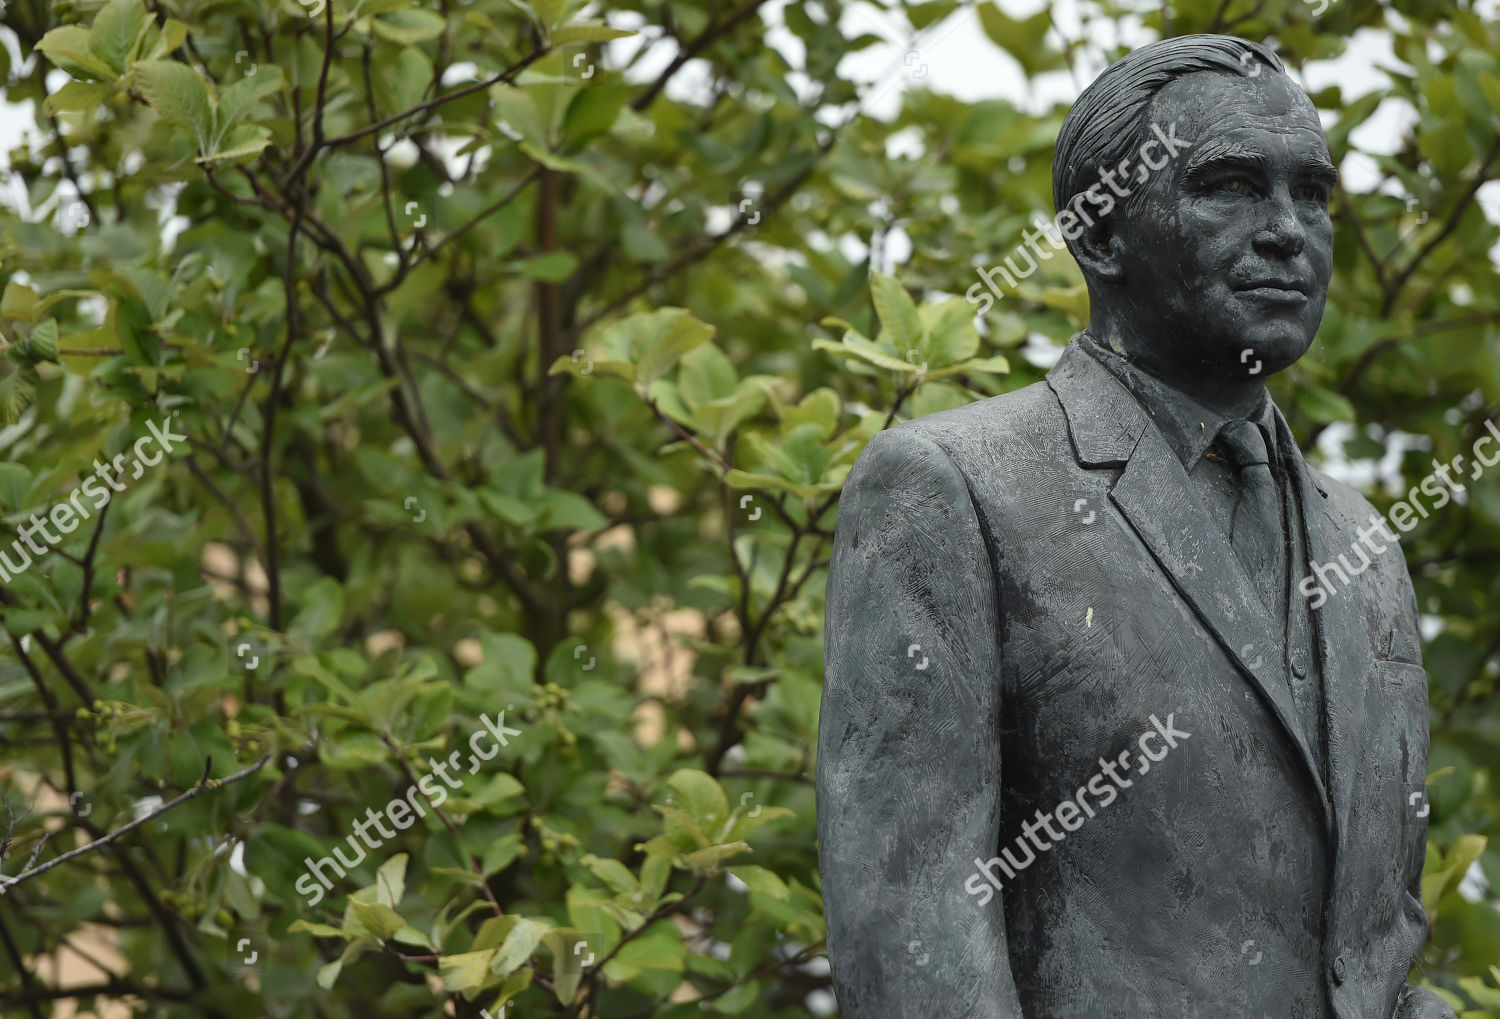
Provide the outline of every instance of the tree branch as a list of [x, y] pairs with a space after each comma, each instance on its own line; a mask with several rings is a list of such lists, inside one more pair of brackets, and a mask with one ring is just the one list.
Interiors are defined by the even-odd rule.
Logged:
[[268, 753], [254, 764], [221, 780], [212, 780], [208, 778], [212, 757], [206, 758], [203, 774], [195, 785], [177, 797], [137, 819], [79, 848], [65, 853], [41, 865], [9, 878], [0, 875], [0, 895], [17, 885], [41, 875], [63, 863], [77, 858], [111, 843], [123, 835], [148, 823], [179, 805], [200, 795], [206, 791], [234, 783], [260, 770], [271, 759]]

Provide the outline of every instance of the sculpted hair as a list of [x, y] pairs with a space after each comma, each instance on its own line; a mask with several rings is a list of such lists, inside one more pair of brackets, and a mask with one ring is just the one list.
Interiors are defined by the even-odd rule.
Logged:
[[[1261, 72], [1251, 69], [1255, 60], [1283, 75], [1286, 69], [1277, 55], [1261, 44], [1227, 35], [1197, 34], [1160, 40], [1136, 49], [1103, 71], [1081, 94], [1066, 117], [1057, 137], [1053, 168], [1053, 199], [1059, 213], [1079, 194], [1101, 180], [1100, 171], [1118, 166], [1123, 159], [1133, 161], [1148, 135], [1147, 111], [1156, 94], [1169, 82], [1193, 72], [1214, 70], [1252, 76]], [[1133, 187], [1124, 202], [1129, 205], [1144, 189]]]

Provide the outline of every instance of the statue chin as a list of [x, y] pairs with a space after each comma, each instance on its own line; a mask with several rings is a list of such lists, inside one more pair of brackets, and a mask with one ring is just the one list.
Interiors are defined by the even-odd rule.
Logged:
[[[1311, 347], [1314, 337], [1297, 324], [1288, 323], [1279, 327], [1275, 326], [1247, 330], [1232, 338], [1226, 338], [1221, 348], [1226, 354], [1217, 361], [1217, 374], [1224, 378], [1243, 379], [1246, 373], [1264, 375], [1274, 374], [1292, 366], [1306, 354]], [[1257, 361], [1261, 367], [1256, 370]]]

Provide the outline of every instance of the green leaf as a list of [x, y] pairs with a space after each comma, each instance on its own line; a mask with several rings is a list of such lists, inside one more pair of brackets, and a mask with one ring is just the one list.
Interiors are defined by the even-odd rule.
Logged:
[[142, 0], [110, 0], [98, 11], [89, 34], [89, 49], [117, 73], [123, 73], [149, 19]]
[[[144, 55], [151, 58], [164, 57], [178, 50], [186, 40], [188, 28], [185, 22], [173, 17], [167, 17], [161, 28], [159, 37], [154, 44], [144, 49]], [[152, 31], [148, 28], [147, 39], [151, 37]]]
[[837, 491], [841, 484], [836, 483], [821, 483], [817, 485], [807, 485], [780, 476], [749, 472], [739, 469], [733, 469], [725, 474], [724, 481], [728, 487], [738, 489], [766, 489], [792, 492], [806, 498], [814, 497], [822, 492]]
[[353, 961], [360, 955], [378, 948], [379, 943], [375, 938], [365, 935], [356, 938], [348, 944], [339, 959], [320, 968], [316, 979], [319, 986], [326, 990], [331, 990], [344, 965]]
[[919, 374], [923, 366], [919, 358], [911, 360], [897, 358], [882, 350], [869, 340], [860, 334], [851, 331], [846, 333], [840, 343], [819, 339], [813, 342], [813, 348], [828, 350], [842, 356], [860, 360], [889, 370], [907, 374]]
[[924, 331], [915, 304], [902, 286], [894, 278], [878, 272], [872, 272], [870, 280], [872, 295], [878, 317], [882, 325], [899, 347], [904, 350], [917, 348], [922, 339]]
[[672, 790], [674, 802], [706, 833], [716, 831], [728, 824], [729, 812], [727, 796], [718, 781], [704, 772], [692, 769], [685, 769], [675, 772], [665, 783]]
[[570, 252], [550, 252], [514, 262], [512, 267], [522, 275], [548, 282], [562, 282], [573, 272], [577, 265], [577, 257]]
[[601, 531], [609, 525], [609, 520], [595, 508], [589, 500], [578, 493], [560, 489], [548, 489], [539, 506], [538, 529], [544, 531], [562, 530], [571, 531]]
[[550, 28], [555, 25], [566, 13], [570, 0], [531, 0], [531, 6], [543, 25]]
[[[480, 805], [488, 806], [525, 794], [524, 786], [512, 775], [502, 773], [492, 777], [484, 787], [475, 793], [472, 799]], [[506, 839], [515, 839], [512, 835]], [[519, 846], [518, 841], [513, 844]]]
[[116, 91], [116, 85], [109, 83], [75, 81], [66, 82], [62, 88], [48, 96], [43, 103], [43, 110], [48, 113], [92, 111], [96, 109]]
[[119, 274], [126, 279], [145, 305], [153, 320], [160, 320], [167, 312], [169, 303], [174, 293], [174, 288], [171, 282], [160, 274], [148, 268], [136, 266], [129, 266], [121, 269]]
[[342, 618], [344, 610], [344, 588], [332, 577], [321, 577], [299, 593], [298, 601], [303, 607], [292, 620], [287, 631], [292, 638], [315, 646], [334, 632]]
[[692, 350], [682, 357], [678, 377], [678, 389], [683, 401], [694, 412], [702, 405], [732, 394], [739, 380], [738, 375], [728, 358], [715, 346], [705, 345]]
[[1330, 423], [1336, 421], [1357, 421], [1357, 413], [1351, 401], [1343, 395], [1316, 385], [1304, 385], [1296, 390], [1296, 406], [1312, 420], [1319, 423]]
[[1477, 81], [1489, 110], [1493, 111], [1500, 110], [1500, 77], [1488, 72], [1480, 72], [1477, 77]]
[[77, 79], [84, 81], [113, 82], [119, 77], [118, 73], [105, 61], [92, 52], [89, 32], [77, 24], [50, 29], [36, 44], [36, 49], [41, 52], [54, 64]]
[[782, 477], [798, 485], [811, 486], [820, 482], [831, 455], [831, 450], [824, 440], [821, 428], [815, 423], [808, 423], [792, 428], [779, 447], [770, 446], [758, 434], [748, 436], [748, 443], [760, 457], [770, 462]]
[[376, 94], [380, 98], [382, 110], [388, 113], [403, 112], [420, 103], [434, 75], [434, 68], [431, 60], [423, 50], [417, 47], [404, 47], [399, 53], [390, 67], [388, 75], [378, 76], [374, 82]]
[[653, 903], [660, 899], [670, 875], [671, 864], [669, 859], [659, 856], [648, 856], [642, 865], [640, 883], [648, 902]]
[[919, 311], [926, 337], [920, 348], [922, 356], [928, 363], [928, 374], [972, 357], [980, 346], [980, 337], [974, 325], [975, 305], [962, 298], [953, 298], [942, 303], [923, 306]]
[[634, 365], [624, 361], [607, 360], [590, 356], [588, 352], [580, 348], [575, 353], [565, 356], [559, 356], [549, 368], [549, 376], [565, 372], [579, 378], [602, 377], [620, 378], [632, 382], [635, 376]]
[[351, 896], [347, 901], [348, 908], [358, 920], [357, 928], [351, 930], [351, 925], [347, 923], [345, 927], [346, 933], [368, 933], [384, 941], [408, 924], [392, 907], [382, 902], [367, 903], [358, 901]]
[[733, 1015], [741, 1014], [758, 1000], [762, 992], [762, 987], [758, 980], [751, 979], [732, 987], [725, 993], [715, 998], [712, 1004], [713, 1011], [718, 1014]]
[[392, 935], [391, 940], [404, 944], [423, 947], [435, 952], [437, 946], [431, 940], [427, 934], [408, 924]]
[[[964, 372], [975, 372], [999, 374], [1007, 374], [1010, 370], [1008, 359], [1002, 355], [995, 355], [990, 357], [968, 360], [952, 367], [951, 373]], [[949, 370], [934, 374], [950, 374]]]
[[28, 286], [11, 279], [6, 283], [3, 294], [0, 298], [0, 317], [24, 321], [31, 321], [38, 296], [35, 290]]
[[600, 43], [636, 35], [636, 31], [613, 28], [599, 22], [579, 22], [556, 28], [550, 33], [551, 43], [555, 48], [580, 43]]
[[0, 425], [13, 425], [19, 422], [21, 415], [35, 402], [35, 390], [21, 370], [13, 370], [9, 374], [0, 379]]
[[[581, 160], [557, 155], [546, 146], [527, 139], [520, 142], [518, 146], [521, 152], [550, 169], [563, 173], [580, 175], [597, 190], [609, 192], [616, 190], [612, 181]], [[638, 229], [627, 226], [622, 230], [621, 245], [628, 247], [639, 240], [641, 235]]]
[[1023, 20], [1014, 19], [1004, 12], [998, 3], [986, 2], [978, 5], [978, 12], [982, 28], [990, 40], [1015, 59], [1030, 79], [1041, 72], [1063, 66], [1062, 56], [1046, 44], [1045, 37], [1051, 26], [1051, 11], [1044, 10]]
[[701, 404], [692, 413], [692, 419], [696, 425], [714, 437], [716, 444], [722, 445], [730, 434], [741, 424], [755, 415], [765, 402], [765, 392], [759, 388], [746, 385], [725, 397]]
[[485, 876], [489, 877], [502, 871], [516, 860], [522, 845], [520, 838], [513, 833], [491, 843], [485, 850], [481, 865]]
[[616, 860], [601, 858], [593, 854], [587, 854], [578, 861], [588, 868], [618, 894], [630, 894], [639, 890], [639, 883], [636, 878], [625, 865]]
[[52, 363], [58, 363], [59, 347], [59, 333], [57, 321], [49, 317], [34, 326], [24, 341], [27, 356], [33, 362], [42, 360]]
[[1423, 902], [1430, 922], [1435, 923], [1441, 903], [1446, 895], [1456, 889], [1463, 880], [1471, 865], [1482, 856], [1488, 844], [1488, 837], [1477, 834], [1466, 834], [1456, 839], [1443, 858], [1440, 869], [1424, 872], [1421, 881]]
[[58, 614], [51, 611], [24, 609], [10, 609], [5, 612], [2, 620], [5, 629], [11, 634], [17, 636], [26, 636], [58, 621]]
[[195, 71], [183, 64], [172, 61], [151, 60], [138, 62], [132, 69], [137, 81], [148, 102], [165, 121], [191, 129], [200, 150], [205, 148], [213, 123], [213, 104], [206, 85]]
[[375, 885], [378, 902], [394, 909], [400, 902], [404, 895], [406, 866], [408, 861], [408, 853], [398, 853], [385, 862], [377, 871], [377, 879]]
[[824, 438], [831, 438], [837, 429], [842, 407], [842, 400], [836, 391], [828, 387], [821, 387], [806, 395], [796, 406], [779, 408], [783, 427], [789, 430], [800, 424], [813, 423], [818, 426]]
[[323, 937], [346, 937], [345, 933], [339, 929], [327, 924], [309, 921], [300, 918], [293, 921], [288, 927], [288, 932], [306, 931], [316, 936]]
[[562, 135], [569, 149], [577, 150], [585, 143], [611, 130], [619, 121], [629, 94], [625, 88], [599, 85], [579, 89], [569, 104], [562, 126]]
[[510, 921], [499, 948], [489, 963], [489, 972], [505, 976], [527, 962], [552, 926], [551, 922], [510, 915], [496, 921]]
[[692, 428], [702, 428], [682, 399], [678, 386], [672, 379], [659, 378], [652, 382], [647, 397], [656, 410], [672, 420]]
[[519, 498], [482, 488], [476, 493], [480, 503], [489, 512], [505, 522], [515, 525], [525, 525], [536, 519], [539, 508]]
[[253, 75], [249, 75], [224, 88], [220, 93], [217, 104], [215, 131], [216, 140], [224, 137], [230, 128], [236, 125], [249, 114], [260, 101], [279, 90], [282, 84], [282, 76], [280, 68], [274, 65], [259, 65]]
[[533, 969], [527, 968], [510, 973], [503, 981], [496, 997], [492, 1002], [488, 1011], [498, 1019], [511, 1015], [504, 1007], [518, 994], [531, 986], [535, 975]]
[[650, 383], [670, 370], [685, 353], [710, 340], [714, 333], [714, 328], [689, 314], [684, 308], [669, 307], [632, 316], [615, 324], [606, 332], [604, 343], [606, 353], [612, 359], [634, 362], [638, 393], [648, 391]]
[[527, 90], [505, 83], [500, 83], [490, 88], [489, 95], [495, 107], [498, 118], [508, 124], [526, 140], [543, 149], [547, 148], [546, 135], [540, 113], [534, 100]]
[[372, 27], [376, 34], [399, 45], [408, 46], [434, 39], [443, 34], [446, 23], [441, 15], [433, 11], [413, 7], [381, 14], [372, 19]]
[[907, 16], [916, 30], [923, 31], [952, 14], [958, 7], [956, 0], [933, 0], [933, 2], [920, 3], [908, 3], [907, 8]]
[[242, 124], [233, 128], [224, 139], [221, 146], [216, 146], [199, 160], [203, 164], [220, 164], [256, 155], [267, 147], [271, 141], [271, 134], [267, 129], [259, 125]]
[[0, 461], [0, 508], [11, 514], [24, 506], [32, 486], [32, 477], [29, 471], [24, 465], [11, 461]]
[[772, 806], [764, 806], [759, 812], [747, 811], [738, 814], [725, 836], [729, 841], [745, 841], [753, 831], [766, 824], [779, 819], [796, 817], [795, 813], [788, 808]]
[[566, 1005], [572, 1002], [582, 978], [588, 967], [592, 967], [604, 950], [602, 945], [591, 944], [586, 932], [575, 931], [569, 928], [555, 928], [544, 937], [544, 942], [550, 950], [553, 958], [552, 975], [554, 994], [559, 1002]]
[[605, 965], [604, 974], [611, 980], [635, 982], [639, 977], [654, 975], [664, 978], [660, 983], [652, 982], [651, 987], [665, 987], [662, 997], [680, 982], [688, 953], [680, 932], [673, 924], [663, 921], [652, 925], [648, 931], [624, 945], [611, 961]]
[[790, 898], [790, 893], [784, 881], [772, 871], [756, 865], [744, 865], [727, 869], [730, 873], [747, 885], [752, 893], [765, 894], [777, 899], [786, 900]]
[[461, 993], [467, 998], [471, 998], [479, 992], [488, 978], [490, 960], [496, 953], [496, 949], [490, 949], [440, 957], [438, 965], [444, 988], [449, 991]]

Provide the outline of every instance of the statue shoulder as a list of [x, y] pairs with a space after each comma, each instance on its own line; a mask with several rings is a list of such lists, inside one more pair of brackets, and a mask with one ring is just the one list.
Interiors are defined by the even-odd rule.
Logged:
[[927, 440], [945, 452], [962, 471], [982, 460], [988, 466], [1018, 454], [1030, 456], [1037, 450], [1057, 448], [1058, 441], [1066, 443], [1066, 420], [1055, 395], [1043, 380], [1019, 389], [954, 408], [917, 417], [887, 429], [888, 433]]

